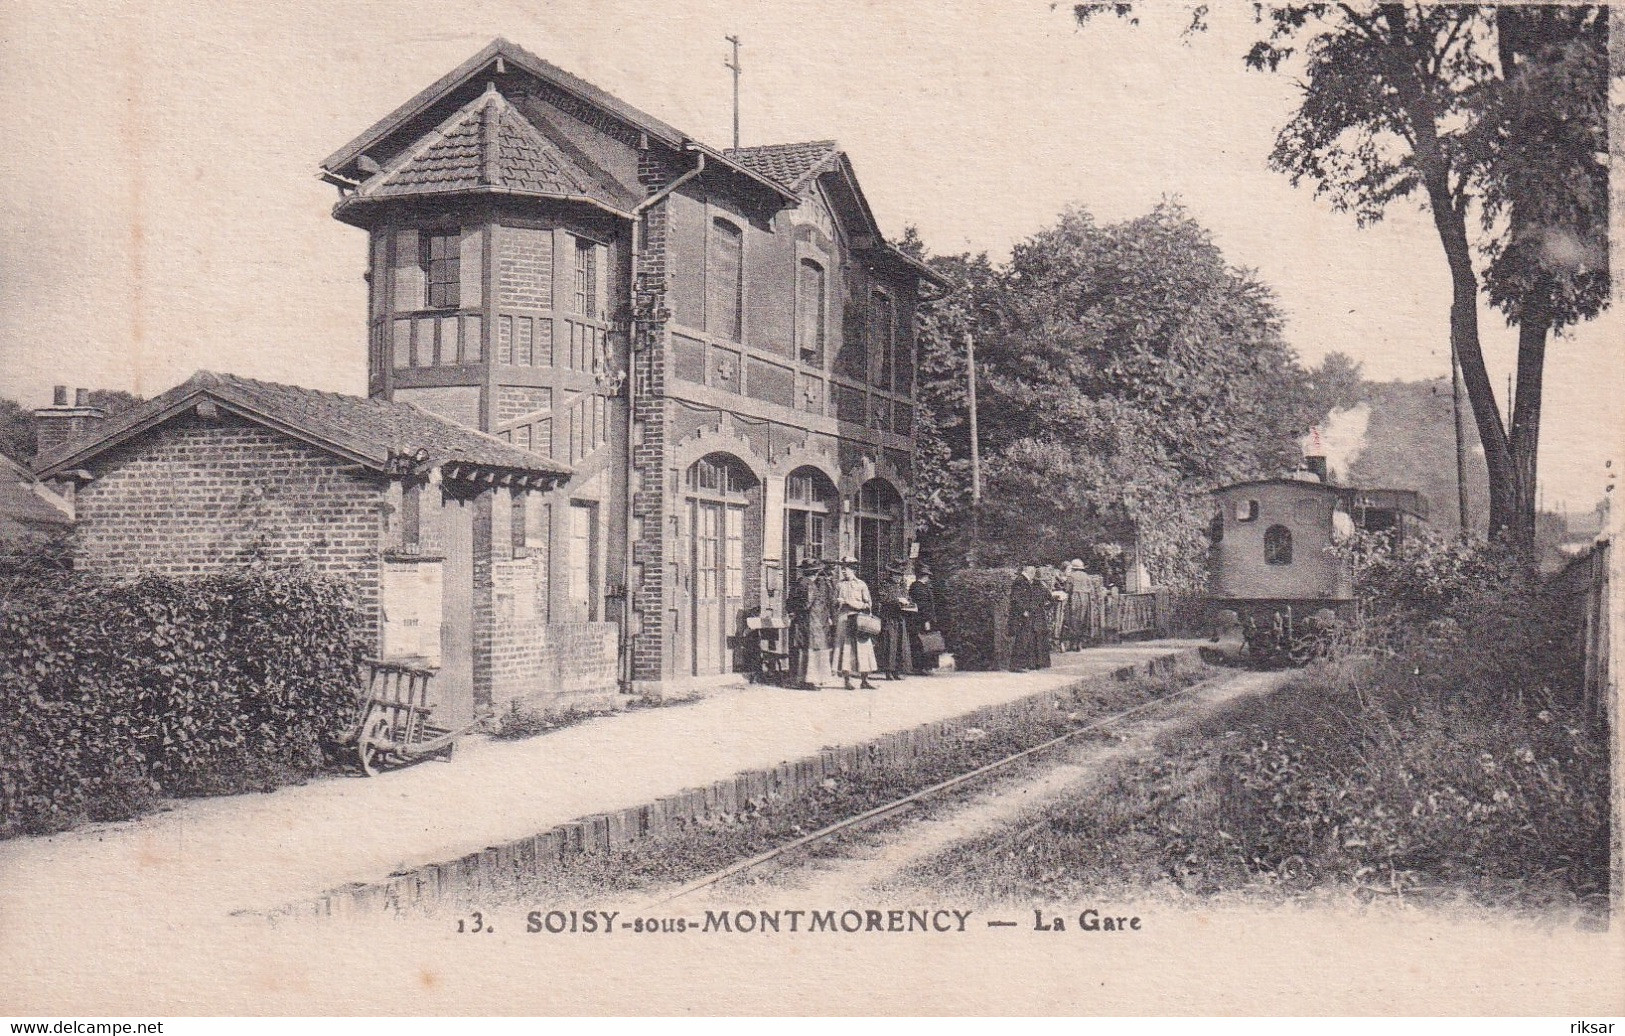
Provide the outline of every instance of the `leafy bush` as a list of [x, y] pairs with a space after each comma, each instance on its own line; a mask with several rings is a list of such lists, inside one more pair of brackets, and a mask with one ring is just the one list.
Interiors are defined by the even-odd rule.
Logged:
[[1012, 568], [964, 569], [949, 576], [939, 602], [939, 611], [949, 651], [953, 653], [956, 668], [963, 671], [1004, 669], [1009, 665], [1010, 639], [1007, 629], [1010, 587], [1018, 571]]
[[189, 579], [151, 577], [119, 584], [61, 573], [16, 586], [0, 598], [0, 837], [62, 829], [84, 820], [112, 819], [137, 814], [160, 794], [204, 794], [270, 787], [312, 773], [322, 765], [321, 745], [353, 720], [357, 671], [362, 653], [358, 616], [346, 588], [329, 580], [289, 574], [212, 576]]
[[1413, 538], [1396, 547], [1383, 536], [1363, 536], [1349, 544], [1358, 592], [1366, 613], [1361, 639], [1403, 654], [1435, 695], [1456, 693], [1520, 703], [1533, 710], [1551, 699], [1577, 701], [1581, 673], [1573, 633], [1574, 617], [1565, 603], [1553, 597], [1520, 559], [1497, 544], [1450, 542], [1433, 535]]

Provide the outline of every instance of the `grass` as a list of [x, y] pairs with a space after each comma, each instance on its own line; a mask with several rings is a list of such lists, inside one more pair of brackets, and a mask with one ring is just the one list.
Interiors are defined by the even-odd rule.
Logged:
[[1164, 738], [1153, 751], [1118, 763], [1075, 800], [1043, 811], [1010, 829], [965, 843], [913, 869], [911, 879], [992, 899], [1056, 901], [1102, 896], [1246, 897], [1277, 901], [1343, 895], [1461, 901], [1499, 907], [1606, 909], [1608, 884], [1608, 797], [1606, 736], [1555, 702], [1520, 705], [1499, 697], [1475, 698], [1427, 681], [1421, 660], [1402, 655], [1382, 660], [1348, 660], [1314, 665], [1270, 694], [1237, 701], [1187, 730]]

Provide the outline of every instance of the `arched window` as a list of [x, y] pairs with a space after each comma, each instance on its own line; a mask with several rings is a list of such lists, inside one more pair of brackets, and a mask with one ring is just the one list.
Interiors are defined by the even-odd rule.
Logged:
[[724, 497], [742, 497], [756, 485], [756, 479], [746, 466], [736, 458], [724, 453], [714, 453], [703, 457], [690, 466], [687, 473], [687, 484], [690, 491], [700, 495]]
[[887, 480], [876, 478], [863, 484], [859, 493], [855, 527], [860, 576], [875, 589], [885, 566], [894, 561], [901, 560], [903, 507], [899, 493]]
[[825, 272], [821, 265], [811, 259], [802, 259], [799, 265], [797, 297], [797, 335], [799, 360], [804, 363], [822, 367], [825, 347]]
[[1292, 532], [1285, 526], [1277, 524], [1267, 528], [1264, 537], [1264, 560], [1267, 565], [1291, 565], [1293, 558]]
[[1209, 531], [1210, 543], [1216, 546], [1222, 542], [1224, 535], [1224, 515], [1222, 509], [1214, 514], [1210, 522]]
[[786, 481], [785, 506], [786, 547], [788, 564], [787, 572], [792, 572], [803, 560], [833, 558], [837, 543], [839, 502], [837, 488], [818, 468], [807, 466], [792, 471]]
[[742, 230], [727, 220], [717, 217], [712, 223], [706, 279], [708, 303], [708, 330], [715, 335], [737, 341], [742, 338], [742, 299], [743, 295]]

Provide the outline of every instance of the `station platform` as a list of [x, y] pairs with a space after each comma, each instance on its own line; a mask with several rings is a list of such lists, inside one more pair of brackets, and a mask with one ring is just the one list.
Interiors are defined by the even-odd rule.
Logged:
[[[876, 684], [877, 689], [801, 691], [760, 685], [724, 690], [696, 702], [613, 713], [523, 740], [465, 739], [450, 762], [433, 760], [370, 777], [332, 777], [267, 793], [174, 801], [163, 811], [130, 821], [95, 824], [57, 835], [0, 842], [0, 916], [14, 937], [92, 916], [101, 924], [138, 930], [167, 916], [200, 919], [262, 914], [347, 884], [377, 882], [390, 875], [524, 837], [587, 815], [624, 809], [738, 773], [964, 714], [1195, 648], [1197, 642], [1169, 640], [1110, 646], [1057, 655], [1052, 669], [1023, 673], [942, 673]], [[5, 950], [18, 950], [19, 939], [7, 938]]]

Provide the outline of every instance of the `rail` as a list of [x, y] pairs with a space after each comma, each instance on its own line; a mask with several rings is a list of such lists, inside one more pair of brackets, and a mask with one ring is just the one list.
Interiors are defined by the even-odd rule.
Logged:
[[1099, 719], [1039, 744], [1017, 752], [808, 834], [690, 882], [641, 909], [650, 909], [664, 905], [771, 862], [784, 855], [829, 839], [846, 831], [861, 829], [944, 793], [1004, 769], [1016, 763], [1060, 746], [1078, 737], [1140, 714], [1218, 683], [1237, 679], [1236, 673], [1221, 673], [1167, 694]]

